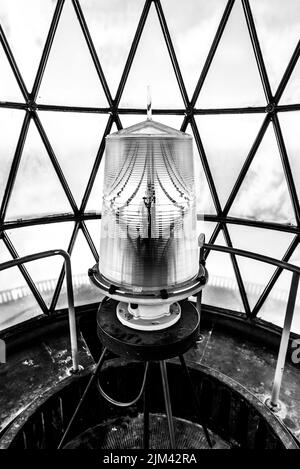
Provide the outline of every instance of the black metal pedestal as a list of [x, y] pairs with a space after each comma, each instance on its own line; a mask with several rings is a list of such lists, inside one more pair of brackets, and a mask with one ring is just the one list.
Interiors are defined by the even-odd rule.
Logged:
[[[149, 448], [149, 397], [151, 390], [148, 374], [149, 367], [153, 361], [159, 361], [165, 406], [168, 424], [171, 448], [176, 450], [176, 441], [173, 422], [172, 411], [167, 373], [166, 359], [178, 357], [197, 412], [200, 420], [200, 408], [183, 355], [195, 342], [199, 336], [199, 314], [196, 308], [187, 300], [181, 302], [181, 317], [179, 321], [169, 328], [159, 331], [141, 331], [132, 329], [124, 325], [117, 319], [116, 312], [117, 301], [106, 298], [100, 305], [97, 315], [97, 334], [104, 347], [103, 352], [71, 420], [60, 443], [59, 448], [62, 447], [91, 385], [97, 380], [98, 388], [103, 397], [113, 404], [124, 407], [134, 405], [142, 396], [144, 400], [144, 423], [143, 442], [145, 450]], [[119, 402], [107, 395], [101, 386], [99, 377], [107, 350], [121, 357], [145, 362], [144, 375], [140, 390], [136, 398], [130, 402]], [[201, 422], [208, 444], [212, 447], [210, 436], [206, 426]]]

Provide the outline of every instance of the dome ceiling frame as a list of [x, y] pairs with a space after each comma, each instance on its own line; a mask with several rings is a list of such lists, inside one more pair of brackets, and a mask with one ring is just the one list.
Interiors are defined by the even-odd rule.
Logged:
[[[0, 209], [0, 235], [12, 258], [17, 258], [18, 254], [6, 230], [27, 226], [71, 221], [75, 223], [67, 251], [71, 254], [80, 229], [81, 229], [97, 263], [98, 253], [85, 221], [101, 218], [101, 214], [85, 211], [98, 172], [105, 147], [105, 138], [111, 131], [114, 123], [118, 130], [123, 129], [121, 119], [123, 114], [144, 114], [146, 110], [138, 108], [121, 108], [120, 103], [122, 96], [151, 6], [154, 5], [184, 106], [180, 109], [153, 109], [153, 115], [178, 115], [183, 117], [180, 131], [186, 131], [188, 126], [191, 127], [214, 205], [216, 214], [204, 214], [204, 221], [216, 222], [216, 226], [209, 241], [210, 245], [216, 241], [218, 234], [222, 231], [228, 248], [233, 246], [227, 224], [237, 224], [287, 232], [295, 235], [281, 261], [288, 262], [299, 244], [300, 226], [300, 207], [294, 180], [284, 139], [278, 117], [278, 112], [300, 111], [300, 104], [280, 104], [281, 98], [299, 58], [300, 52], [300, 40], [297, 44], [275, 93], [272, 92], [249, 0], [229, 0], [227, 2], [191, 99], [189, 99], [162, 5], [160, 0], [146, 0], [136, 30], [114, 99], [104, 73], [79, 0], [70, 0], [78, 21], [105, 96], [107, 101], [107, 107], [93, 107], [40, 104], [37, 99], [52, 46], [66, 0], [57, 0], [50, 27], [31, 92], [28, 91], [3, 29], [0, 24], [0, 42], [23, 97], [25, 103], [0, 101], [0, 108], [24, 110], [25, 115], [12, 162]], [[197, 108], [196, 104], [206, 79], [234, 5], [237, 1], [241, 2], [266, 102], [265, 106], [225, 108]], [[55, 111], [104, 114], [108, 116], [107, 122], [80, 206], [77, 204], [44, 128], [37, 111]], [[267, 130], [271, 125], [274, 131], [296, 223], [292, 225], [230, 216], [229, 212]], [[194, 116], [201, 115], [236, 114], [249, 114], [251, 113], [266, 113], [263, 121], [226, 202], [222, 207], [196, 121]], [[6, 221], [7, 209], [16, 179], [29, 127], [31, 122], [35, 125], [67, 199], [72, 209], [72, 213], [63, 213], [39, 217]], [[236, 256], [232, 254], [231, 259], [244, 308], [247, 317], [255, 318], [283, 270], [277, 268], [264, 289], [255, 306], [251, 309]], [[50, 314], [55, 310], [65, 276], [64, 267], [60, 273], [50, 307], [46, 305], [35, 283], [24, 266], [20, 266], [21, 273], [44, 314]]]

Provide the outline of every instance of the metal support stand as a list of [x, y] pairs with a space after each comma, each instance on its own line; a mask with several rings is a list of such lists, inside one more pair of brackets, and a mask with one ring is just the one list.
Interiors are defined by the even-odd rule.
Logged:
[[58, 446], [58, 450], [62, 448], [64, 444], [76, 417], [78, 414], [80, 410], [87, 395], [89, 390], [96, 379], [103, 363], [106, 351], [106, 348], [104, 348], [98, 363], [93, 371], [89, 381], [79, 402], [77, 406], [73, 415], [72, 416], [68, 425]]
[[[146, 332], [130, 330], [118, 321], [116, 316], [111, 313], [115, 311], [116, 302], [112, 300], [105, 300], [99, 308], [97, 319], [98, 327], [98, 336], [105, 347], [71, 419], [58, 447], [62, 448], [65, 443], [76, 418], [85, 400], [92, 385], [96, 381], [100, 394], [109, 402], [120, 407], [128, 407], [134, 405], [143, 397], [144, 426], [143, 431], [143, 445], [145, 449], [149, 449], [150, 443], [150, 386], [149, 367], [151, 362], [158, 361], [160, 365], [160, 370], [170, 441], [171, 448], [176, 450], [176, 442], [167, 372], [166, 359], [179, 356], [184, 374], [195, 401], [198, 414], [200, 414], [199, 406], [188, 370], [183, 355], [195, 342], [199, 334], [199, 315], [196, 308], [186, 300], [181, 306], [184, 312], [182, 318], [168, 331], [169, 341], [165, 345], [165, 331]], [[145, 365], [142, 383], [136, 398], [129, 402], [119, 402], [107, 394], [101, 386], [100, 381], [101, 371], [107, 349], [122, 357], [143, 361]], [[207, 428], [202, 424], [207, 442], [211, 449], [212, 445]], [[143, 337], [143, 344], [141, 345], [141, 337]]]
[[143, 414], [144, 418], [143, 427], [143, 445], [144, 449], [149, 449], [150, 432], [149, 431], [149, 401], [150, 396], [149, 393], [149, 375], [146, 380], [144, 392], [143, 397]]
[[176, 448], [175, 441], [175, 435], [173, 421], [171, 404], [169, 390], [167, 374], [166, 364], [165, 360], [161, 360], [160, 363], [161, 374], [163, 387], [164, 398], [167, 417], [168, 423], [169, 432], [171, 445], [171, 449], [175, 449]]

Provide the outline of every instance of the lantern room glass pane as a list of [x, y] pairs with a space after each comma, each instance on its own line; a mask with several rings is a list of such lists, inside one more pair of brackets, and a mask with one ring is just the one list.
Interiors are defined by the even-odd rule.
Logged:
[[262, 307], [258, 313], [258, 317], [268, 322], [276, 325], [283, 328], [286, 307], [288, 299], [288, 290], [291, 280], [291, 274], [288, 272], [283, 272], [280, 276]]
[[2, 200], [10, 171], [21, 128], [25, 113], [17, 110], [0, 108], [0, 127], [1, 131], [0, 146], [0, 160], [1, 164], [0, 175], [0, 201]]
[[51, 49], [38, 96], [38, 103], [77, 106], [107, 107], [107, 101], [99, 78], [78, 20], [71, 0], [64, 3], [60, 19]]
[[268, 74], [269, 79], [274, 95], [290, 59], [299, 39], [300, 17], [300, 13], [299, 0], [289, 0], [285, 1], [279, 0], [251, 0], [250, 3], [260, 45], [263, 55]]
[[[247, 226], [228, 224], [228, 228], [232, 241], [233, 247], [240, 249], [245, 250], [272, 257], [281, 260], [295, 236], [293, 234], [272, 230], [251, 227]], [[240, 256], [236, 256], [243, 280], [249, 303], [252, 309], [277, 268], [267, 263], [257, 261]]]
[[263, 120], [262, 114], [248, 114], [236, 115], [217, 115], [197, 116], [196, 120], [200, 135], [212, 174], [222, 208], [226, 204], [227, 200], [249, 152], [256, 137]]
[[183, 2], [180, 0], [162, 0], [162, 5], [166, 20], [182, 74], [188, 93], [191, 98], [195, 89], [197, 82], [211, 46], [220, 21], [227, 2], [224, 0], [190, 0]]
[[139, 0], [84, 0], [81, 5], [89, 30], [112, 95], [114, 96], [117, 90], [134, 35], [141, 15], [144, 2]]
[[[41, 310], [18, 267], [13, 267], [0, 272], [0, 306], [1, 310], [0, 321], [0, 331], [42, 314], [42, 310]], [[0, 238], [0, 263], [12, 260], [12, 258], [3, 241]]]
[[53, 213], [62, 212], [70, 212], [71, 208], [51, 161], [42, 141], [34, 122], [31, 122], [29, 128], [15, 182], [9, 203], [7, 213], [7, 219], [42, 216]]
[[55, 7], [55, 2], [51, 0], [1, 0], [0, 5], [0, 22], [3, 28], [13, 53], [18, 66], [27, 86], [29, 91], [31, 90], [45, 43]]
[[0, 68], [1, 72], [0, 89], [0, 101], [24, 102], [24, 99], [17, 82], [9, 63], [1, 43], [0, 44]]
[[271, 221], [284, 223], [295, 224], [295, 220], [292, 202], [290, 197], [286, 180], [273, 128], [270, 124], [267, 130], [250, 166], [232, 206], [229, 212], [229, 216], [234, 216], [246, 218], [250, 218], [262, 221]]
[[[208, 285], [203, 289], [202, 299], [203, 303], [222, 308], [233, 310], [240, 312], [244, 312], [244, 309], [237, 282], [231, 260], [229, 254], [211, 251], [207, 258], [206, 267], [209, 273], [209, 280]], [[215, 244], [223, 246], [227, 246], [222, 231], [216, 239]]]
[[[60, 249], [67, 250], [69, 243], [73, 226], [73, 223], [60, 223], [58, 224], [53, 224], [39, 225], [9, 230], [9, 235], [12, 242], [19, 255], [23, 256], [39, 252], [55, 249]], [[36, 285], [48, 307], [50, 306], [53, 294], [58, 278], [61, 269], [64, 261], [62, 256], [55, 256], [28, 263], [26, 268]]]
[[266, 102], [261, 81], [252, 46], [241, 2], [235, 2], [227, 23], [204, 83], [197, 102], [197, 108], [213, 108], [251, 106], [264, 106]]
[[80, 206], [98, 151], [107, 120], [107, 116], [96, 114], [60, 112], [40, 112], [40, 118], [56, 156], [78, 206]]
[[183, 102], [180, 91], [168, 52], [154, 4], [152, 4], [140, 40], [127, 80], [120, 103], [120, 108], [135, 107], [145, 109], [147, 102], [147, 86], [149, 85], [151, 89], [152, 103], [152, 108], [183, 108]]
[[[258, 317], [266, 321], [276, 325], [282, 328], [284, 324], [284, 320], [286, 312], [287, 305], [292, 276], [291, 272], [285, 271], [281, 273], [281, 274], [258, 314]], [[293, 319], [291, 327], [291, 331], [300, 335], [300, 313], [299, 290], [295, 306]]]

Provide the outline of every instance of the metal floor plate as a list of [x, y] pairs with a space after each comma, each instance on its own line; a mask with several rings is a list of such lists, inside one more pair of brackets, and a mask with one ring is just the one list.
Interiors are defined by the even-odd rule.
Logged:
[[[89, 429], [72, 440], [65, 446], [65, 449], [136, 449], [143, 448], [143, 415], [140, 413], [137, 417], [131, 417], [127, 416], [112, 420]], [[179, 418], [174, 418], [174, 424], [176, 443], [176, 449], [209, 449], [203, 430], [201, 425]], [[150, 414], [150, 449], [170, 449], [169, 437], [167, 420], [166, 416], [159, 414]], [[231, 449], [230, 444], [223, 440], [217, 435], [210, 432], [213, 443], [213, 449]]]

